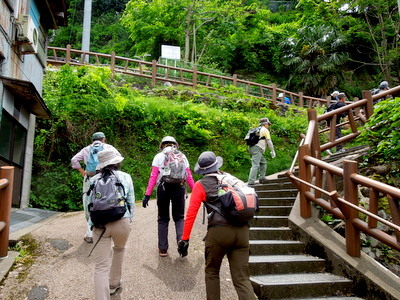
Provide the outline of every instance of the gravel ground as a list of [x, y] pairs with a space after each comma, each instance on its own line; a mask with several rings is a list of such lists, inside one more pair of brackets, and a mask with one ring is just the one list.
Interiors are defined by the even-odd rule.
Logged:
[[[157, 245], [157, 210], [155, 201], [151, 199], [149, 207], [145, 209], [138, 203], [135, 208], [135, 215], [132, 225], [132, 230], [128, 241], [123, 272], [123, 287], [110, 299], [186, 299], [206, 299], [204, 279], [204, 244], [202, 240], [206, 232], [206, 224], [202, 225], [202, 210], [200, 210], [190, 239], [189, 255], [183, 259], [179, 257], [176, 248], [174, 234], [175, 230], [172, 220], [170, 224], [170, 242], [169, 257], [163, 258], [158, 256]], [[0, 287], [0, 299], [8, 300], [23, 299], [33, 300], [50, 299], [94, 299], [94, 290], [93, 275], [94, 263], [93, 258], [87, 256], [93, 244], [88, 244], [83, 241], [85, 222], [83, 212], [65, 213], [30, 233], [30, 236], [39, 242], [39, 254], [29, 268], [18, 266], [11, 271]], [[221, 272], [221, 299], [225, 300], [238, 299], [231, 281], [228, 264], [225, 258]]]

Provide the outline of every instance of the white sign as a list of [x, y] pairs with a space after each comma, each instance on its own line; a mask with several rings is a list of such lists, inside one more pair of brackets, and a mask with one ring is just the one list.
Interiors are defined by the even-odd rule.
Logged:
[[163, 58], [180, 60], [180, 47], [177, 46], [161, 45], [161, 57]]

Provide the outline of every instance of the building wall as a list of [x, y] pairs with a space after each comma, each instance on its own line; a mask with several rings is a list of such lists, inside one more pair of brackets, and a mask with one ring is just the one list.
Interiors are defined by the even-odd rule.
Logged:
[[[64, 17], [66, 12], [64, 0], [48, 0], [51, 8], [47, 8], [38, 0], [0, 0], [0, 109], [0, 133], [17, 132], [22, 137], [26, 132], [24, 152], [21, 156], [21, 138], [9, 138], [10, 144], [9, 149], [0, 146], [0, 165], [13, 165], [16, 169], [14, 181], [13, 206], [23, 208], [29, 205], [32, 169], [34, 138], [36, 118], [23, 95], [18, 93], [19, 88], [25, 88], [24, 92], [29, 92], [32, 83], [37, 92], [30, 99], [37, 99], [37, 94], [42, 95], [42, 84], [45, 70], [48, 29], [54, 24], [46, 23], [50, 20], [54, 20], [54, 15], [59, 15], [59, 11], [53, 11], [54, 6], [61, 10]], [[27, 53], [24, 44], [17, 37], [17, 33], [21, 31], [20, 21], [23, 14], [29, 14], [38, 31], [38, 48], [36, 53]], [[4, 82], [10, 78], [15, 79], [19, 82], [31, 82], [28, 88], [21, 84], [17, 87], [5, 86]], [[12, 159], [14, 157], [24, 157], [22, 164], [22, 159]], [[3, 134], [3, 140], [7, 140], [7, 136]], [[44, 11], [49, 15], [41, 15]], [[42, 100], [40, 96], [39, 102]], [[0, 135], [0, 143], [2, 138]]]

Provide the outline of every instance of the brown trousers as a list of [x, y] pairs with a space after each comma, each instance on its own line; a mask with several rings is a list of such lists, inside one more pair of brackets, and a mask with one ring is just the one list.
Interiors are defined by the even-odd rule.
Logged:
[[256, 299], [249, 277], [249, 226], [238, 227], [224, 226], [209, 227], [205, 242], [205, 277], [207, 300], [220, 300], [220, 280], [219, 275], [221, 264], [226, 253], [229, 263], [230, 271], [234, 286], [238, 295], [239, 300], [243, 300]]

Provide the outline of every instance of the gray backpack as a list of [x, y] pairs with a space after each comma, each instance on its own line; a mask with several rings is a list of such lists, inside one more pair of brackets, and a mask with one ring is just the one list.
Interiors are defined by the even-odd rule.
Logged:
[[126, 200], [126, 196], [124, 187], [116, 175], [112, 171], [111, 174], [102, 175], [100, 178], [96, 179], [94, 183], [90, 187], [87, 193], [90, 198], [90, 202], [88, 206], [88, 209], [90, 213], [90, 217], [92, 222], [95, 227], [104, 227], [105, 224], [121, 219], [128, 208], [128, 204]]
[[162, 174], [161, 181], [168, 183], [181, 183], [185, 181], [186, 175], [186, 166], [183, 153], [178, 150], [174, 148], [172, 150], [165, 153], [164, 163], [164, 167], [161, 174]]

